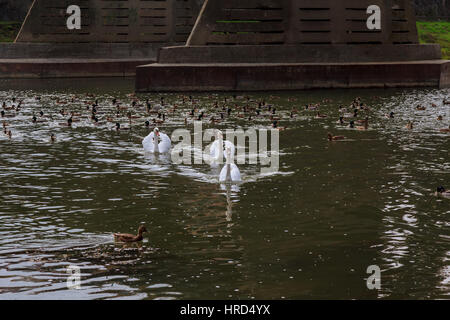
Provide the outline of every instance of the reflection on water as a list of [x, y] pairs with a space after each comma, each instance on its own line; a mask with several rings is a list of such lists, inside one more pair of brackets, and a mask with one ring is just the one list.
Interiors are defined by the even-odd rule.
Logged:
[[[21, 111], [8, 110], [1, 120], [12, 133], [12, 138], [0, 132], [0, 299], [194, 299], [413, 298], [449, 298], [449, 200], [432, 196], [437, 185], [450, 187], [449, 135], [438, 130], [449, 126], [450, 106], [442, 104], [444, 98], [450, 99], [450, 90], [373, 90], [292, 92], [257, 94], [233, 98], [230, 94], [195, 94], [192, 100], [177, 94], [131, 96], [132, 81], [82, 80], [75, 85], [67, 81], [0, 81], [0, 101], [11, 106], [13, 97], [23, 101]], [[181, 127], [193, 128], [193, 120], [188, 114], [194, 106], [206, 113], [204, 128], [269, 128], [268, 113], [250, 120], [235, 113], [216, 125], [209, 121], [212, 114], [218, 120], [226, 97], [226, 106], [256, 106], [261, 99], [276, 108], [280, 123], [286, 130], [280, 131], [280, 173], [273, 175], [260, 175], [260, 166], [239, 165], [244, 183], [229, 186], [217, 183], [220, 166], [173, 164], [168, 156], [143, 153], [141, 141], [154, 127], [146, 128], [143, 122], [157, 118], [156, 114], [146, 115], [145, 99], [157, 106], [164, 96], [166, 122], [157, 126], [168, 134]], [[337, 124], [340, 106], [348, 107], [357, 95], [371, 108], [360, 113], [359, 119], [369, 116], [369, 129], [360, 131]], [[114, 244], [112, 232], [134, 233], [141, 223], [150, 230], [142, 244]], [[365, 284], [367, 266], [378, 264], [382, 270], [382, 289], [378, 292], [368, 290]], [[69, 265], [82, 267], [82, 290], [67, 290], [66, 283]], [[130, 127], [128, 116], [132, 99], [137, 99], [130, 130], [115, 132], [115, 122]], [[99, 124], [94, 124], [87, 110], [98, 99]], [[317, 111], [305, 111], [303, 105], [321, 102], [320, 112], [328, 118], [315, 118]], [[60, 114], [61, 109], [78, 113], [71, 128], [62, 125], [69, 116]], [[327, 132], [347, 136], [344, 141], [327, 142]], [[125, 108], [117, 114], [112, 98], [118, 99]], [[407, 121], [414, 121], [413, 130], [405, 129]], [[289, 117], [293, 106], [299, 110], [295, 117]], [[55, 133], [56, 141], [51, 143], [50, 134]], [[426, 106], [426, 110], [417, 110], [416, 105]], [[394, 111], [394, 119], [385, 117]], [[37, 124], [30, 120], [37, 115]]]

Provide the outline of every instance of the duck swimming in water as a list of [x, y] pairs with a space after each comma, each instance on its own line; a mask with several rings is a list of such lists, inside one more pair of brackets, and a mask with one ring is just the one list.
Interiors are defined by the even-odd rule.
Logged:
[[130, 130], [130, 128], [122, 127], [120, 123], [118, 121], [115, 126], [116, 127], [116, 131]]
[[147, 137], [143, 139], [142, 143], [143, 147], [146, 152], [155, 153], [168, 153], [171, 147], [171, 141], [168, 135], [161, 133], [159, 129], [155, 128]]
[[[60, 123], [60, 125], [65, 126], [72, 127], [73, 120], [71, 116], [67, 121], [67, 122], [64, 123]], [[33, 122], [35, 122], [34, 119], [33, 117]]]
[[347, 138], [344, 136], [334, 136], [330, 133], [329, 132], [327, 136], [329, 142], [330, 141], [334, 141], [343, 140]]
[[322, 114], [319, 112], [317, 112], [315, 118], [318, 119], [323, 118], [327, 118], [327, 115]]
[[440, 132], [445, 133], [450, 133], [450, 124], [449, 127], [446, 129], [440, 129]]
[[408, 121], [407, 126], [406, 124], [406, 129], [411, 130], [413, 129], [413, 122], [412, 121]]
[[369, 120], [367, 116], [365, 119], [366, 120], [358, 120], [358, 122], [363, 124], [364, 125], [360, 126], [355, 127], [359, 130], [367, 130], [369, 125]]
[[350, 121], [349, 126], [348, 127], [353, 129], [354, 127], [355, 129], [354, 122], [355, 121]]
[[345, 125], [344, 118], [343, 116], [340, 116], [338, 121], [336, 123], [341, 125]]
[[141, 225], [138, 230], [138, 234], [136, 235], [128, 234], [114, 233], [114, 240], [118, 242], [139, 242], [143, 240], [143, 233], [146, 232], [147, 232], [147, 230], [145, 226]]
[[387, 116], [386, 114], [386, 118], [391, 119], [393, 119], [395, 114], [394, 112], [390, 112]]
[[235, 182], [240, 182], [241, 180], [241, 175], [238, 167], [233, 163], [232, 164], [232, 159], [231, 148], [227, 146], [226, 151], [226, 156], [227, 158], [225, 166], [222, 169], [219, 176], [219, 181], [222, 182], [230, 183]]
[[441, 187], [437, 187], [437, 190], [435, 194], [437, 196], [442, 196], [448, 198], [450, 198], [450, 191], [445, 189], [443, 186], [439, 186]]

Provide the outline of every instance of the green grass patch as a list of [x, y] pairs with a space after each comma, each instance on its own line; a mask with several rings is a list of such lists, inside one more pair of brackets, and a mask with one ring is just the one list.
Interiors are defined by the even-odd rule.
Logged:
[[425, 44], [434, 43], [440, 44], [442, 49], [443, 59], [447, 59], [450, 60], [450, 22], [443, 21], [441, 22], [417, 22], [417, 26], [419, 37], [420, 42]]
[[19, 31], [21, 26], [21, 22], [1, 22], [0, 20], [0, 42], [13, 42], [15, 39]]

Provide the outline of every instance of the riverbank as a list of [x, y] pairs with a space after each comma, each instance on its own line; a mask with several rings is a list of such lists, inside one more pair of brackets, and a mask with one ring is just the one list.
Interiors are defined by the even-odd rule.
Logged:
[[450, 22], [448, 21], [431, 22], [427, 21], [421, 21], [417, 23], [418, 31], [419, 35], [419, 39], [421, 43], [436, 43], [441, 45], [443, 55], [443, 59], [450, 59]]

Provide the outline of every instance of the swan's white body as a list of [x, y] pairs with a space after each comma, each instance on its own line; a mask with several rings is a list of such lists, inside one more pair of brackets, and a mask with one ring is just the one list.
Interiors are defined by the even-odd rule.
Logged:
[[143, 139], [142, 143], [143, 147], [146, 152], [155, 153], [168, 153], [171, 147], [171, 141], [169, 137], [165, 134], [164, 133], [160, 133], [158, 129], [156, 127], [155, 130], [149, 134], [146, 138]]
[[228, 147], [229, 148], [231, 149], [231, 155], [235, 155], [235, 147], [232, 142], [225, 140], [224, 142], [222, 133], [218, 130], [216, 137], [216, 139], [212, 145], [210, 149], [210, 152], [211, 162], [217, 162], [223, 159], [223, 155], [228, 160], [228, 156], [226, 151]]
[[231, 148], [227, 147], [226, 151], [227, 155], [227, 162], [220, 172], [219, 179], [220, 182], [240, 182], [241, 180], [241, 175], [238, 167], [231, 161], [232, 157], [231, 152]]
[[231, 163], [232, 164], [226, 164], [222, 169], [220, 173], [219, 180], [221, 182], [240, 182], [241, 180], [241, 175], [239, 170], [237, 166], [236, 165]]

